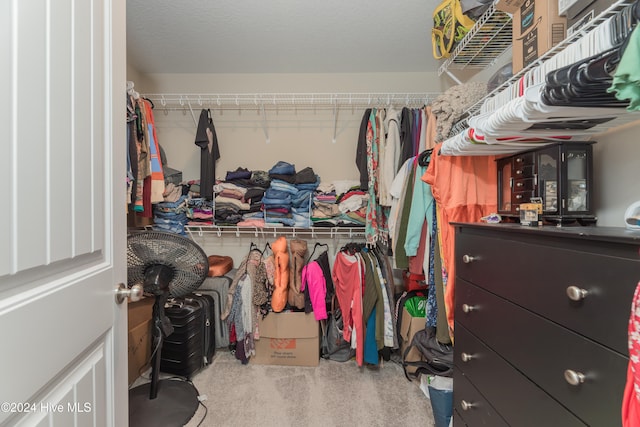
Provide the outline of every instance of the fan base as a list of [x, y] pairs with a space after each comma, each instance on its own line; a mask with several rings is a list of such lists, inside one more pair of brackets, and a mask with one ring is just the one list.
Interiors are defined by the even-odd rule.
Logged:
[[177, 380], [159, 380], [157, 397], [153, 400], [149, 399], [151, 383], [147, 383], [134, 388], [129, 391], [129, 426], [134, 427], [157, 427], [161, 426], [172, 427], [182, 427], [193, 417], [198, 407], [198, 393], [194, 386], [185, 381]]

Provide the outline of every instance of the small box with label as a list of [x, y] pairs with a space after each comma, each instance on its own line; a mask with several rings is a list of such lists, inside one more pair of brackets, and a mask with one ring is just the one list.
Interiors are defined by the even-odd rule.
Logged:
[[540, 218], [542, 214], [542, 202], [535, 202], [532, 197], [532, 203], [526, 203], [520, 204], [520, 224], [528, 226], [537, 226], [543, 224]]

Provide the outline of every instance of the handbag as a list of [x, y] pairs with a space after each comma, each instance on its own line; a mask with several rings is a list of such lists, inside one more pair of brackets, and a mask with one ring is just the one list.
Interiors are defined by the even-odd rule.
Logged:
[[[405, 350], [403, 357], [403, 366], [406, 378], [410, 380], [418, 378], [420, 374], [435, 375], [446, 377], [451, 377], [453, 374], [453, 346], [448, 344], [443, 344], [437, 341], [436, 335], [434, 327], [427, 327], [415, 333], [410, 344]], [[414, 347], [421, 355], [421, 361], [406, 361], [407, 357]], [[415, 372], [408, 372], [407, 367], [415, 367]]]
[[340, 307], [336, 305], [336, 297], [334, 293], [331, 302], [331, 309], [326, 320], [321, 321], [322, 336], [321, 353], [323, 358], [341, 362], [345, 362], [351, 359], [355, 354], [355, 350], [351, 348], [351, 344], [343, 338], [343, 318]]
[[433, 55], [435, 59], [439, 59], [448, 58], [455, 47], [475, 25], [475, 21], [462, 12], [462, 7], [459, 0], [443, 0], [436, 8], [433, 13], [432, 43]]

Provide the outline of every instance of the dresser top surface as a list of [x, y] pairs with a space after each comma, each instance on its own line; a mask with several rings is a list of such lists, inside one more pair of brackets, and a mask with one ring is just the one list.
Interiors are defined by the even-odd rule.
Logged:
[[476, 223], [451, 223], [457, 227], [508, 233], [512, 235], [519, 234], [535, 236], [543, 236], [568, 238], [620, 243], [635, 244], [640, 244], [640, 230], [632, 230], [622, 227], [586, 226], [568, 226], [558, 227], [553, 225], [533, 227], [512, 223], [498, 224]]

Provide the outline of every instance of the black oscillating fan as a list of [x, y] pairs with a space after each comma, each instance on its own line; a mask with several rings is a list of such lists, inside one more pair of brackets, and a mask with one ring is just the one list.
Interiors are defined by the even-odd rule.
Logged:
[[207, 277], [208, 261], [206, 254], [198, 245], [188, 238], [169, 232], [149, 231], [129, 235], [127, 241], [127, 263], [128, 287], [142, 285], [145, 293], [153, 294], [155, 298], [153, 309], [153, 328], [151, 381], [129, 390], [129, 422], [132, 427], [147, 426], [182, 426], [188, 422], [196, 412], [198, 405], [198, 393], [194, 386], [186, 381], [166, 379], [159, 381], [162, 341], [174, 331], [169, 319], [165, 315], [164, 307], [168, 297], [180, 297], [195, 291]]

